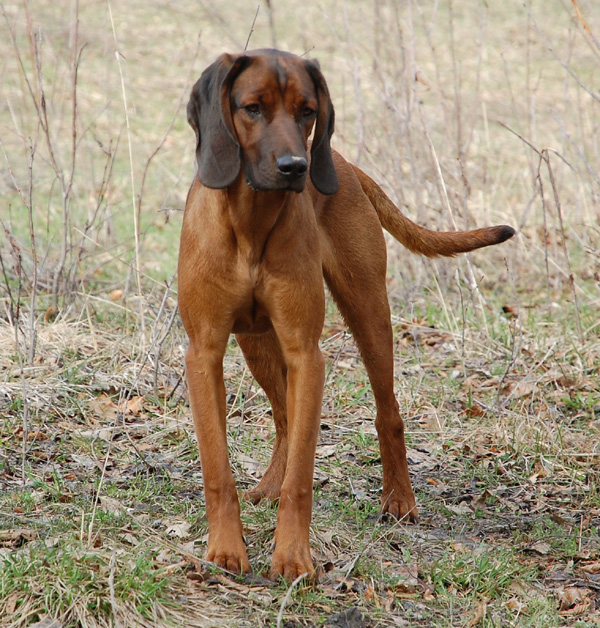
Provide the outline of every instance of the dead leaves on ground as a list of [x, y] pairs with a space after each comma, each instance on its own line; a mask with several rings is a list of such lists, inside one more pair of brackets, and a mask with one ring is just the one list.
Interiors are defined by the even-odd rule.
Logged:
[[0, 530], [0, 548], [16, 549], [37, 538], [37, 534], [35, 530], [26, 528], [15, 528], [17, 529]]
[[581, 615], [588, 611], [593, 601], [593, 593], [591, 589], [580, 587], [568, 587], [557, 590], [557, 596], [559, 607], [559, 614], [562, 616], [571, 616], [573, 617]]
[[116, 401], [111, 397], [105, 394], [100, 394], [99, 396], [90, 398], [86, 404], [92, 415], [97, 420], [103, 422], [113, 422], [119, 417], [127, 418], [139, 416], [149, 405], [142, 396], [133, 396], [120, 401]]
[[[480, 600], [463, 619], [470, 626], [482, 625], [499, 604], [516, 617], [527, 612], [529, 603], [542, 593], [566, 620], [597, 617], [600, 585], [600, 555], [590, 539], [600, 513], [582, 506], [594, 479], [593, 457], [579, 459], [571, 455], [596, 451], [595, 432], [582, 430], [583, 440], [575, 441], [578, 431], [565, 429], [559, 449], [552, 449], [548, 436], [553, 430], [597, 416], [593, 375], [565, 371], [566, 358], [546, 362], [523, 348], [509, 373], [492, 375], [490, 363], [455, 359], [459, 345], [454, 334], [422, 325], [404, 329], [399, 342], [405, 349], [397, 358], [410, 377], [416, 343], [422, 351], [418, 371], [426, 389], [433, 377], [451, 392], [436, 409], [428, 390], [418, 392], [419, 407], [411, 410], [420, 427], [413, 431], [408, 455], [410, 470], [423, 504], [428, 499], [436, 505], [422, 507], [418, 537], [402, 536], [386, 545], [387, 531], [361, 554], [352, 520], [331, 524], [332, 501], [343, 500], [357, 513], [378, 503], [381, 472], [370, 393], [364, 394], [365, 379], [355, 346], [347, 339], [326, 348], [339, 373], [332, 374], [326, 393], [322, 438], [317, 450], [316, 483], [323, 491], [315, 503], [314, 557], [321, 568], [318, 608], [321, 617], [332, 617], [349, 603], [400, 619], [405, 602], [424, 614], [443, 605], [427, 570], [439, 550], [467, 554], [482, 537], [496, 549], [514, 542], [513, 530], [523, 531], [517, 548], [519, 560], [538, 570], [536, 587], [508, 587], [508, 599]], [[133, 387], [118, 390], [107, 386], [100, 391], [78, 391], [79, 413], [59, 415], [57, 422], [37, 422], [26, 434], [19, 424], [9, 437], [17, 452], [23, 440], [40, 477], [50, 477], [57, 465], [56, 449], [70, 449], [69, 442], [89, 441], [93, 447], [68, 451], [62, 470], [62, 480], [74, 480], [60, 499], [74, 501], [76, 486], [83, 478], [105, 472], [105, 481], [125, 484], [139, 473], [139, 451], [169, 460], [168, 475], [181, 493], [201, 487], [197, 458], [175, 461], [169, 421], [181, 423], [190, 434], [189, 412], [183, 403], [167, 418], [149, 395], [132, 394]], [[94, 549], [108, 549], [112, 542], [126, 552], [150, 542], [161, 549], [155, 556], [156, 566], [175, 580], [181, 575], [194, 592], [208, 599], [213, 594], [228, 603], [251, 604], [266, 610], [279, 601], [281, 592], [260, 578], [239, 582], [211, 569], [199, 558], [206, 543], [204, 528], [167, 510], [159, 525], [151, 511], [138, 516], [128, 498], [100, 495], [97, 508], [120, 517], [130, 516], [142, 526], [125, 525], [109, 537], [97, 534]], [[232, 447], [232, 460], [241, 482], [254, 483], [266, 467], [273, 432], [270, 412], [256, 385], [249, 382], [233, 406], [230, 423], [241, 436]], [[505, 411], [523, 415], [517, 426], [540, 434], [540, 451], [519, 450], [501, 425]], [[25, 524], [0, 534], [0, 553], [19, 551], [40, 540]], [[265, 518], [248, 519], [259, 521], [250, 532], [253, 555], [267, 562], [272, 529], [265, 531]], [[552, 535], [581, 539], [582, 551], [573, 556], [557, 546]], [[557, 527], [546, 536], [539, 530], [527, 535], [533, 524], [550, 521]], [[363, 556], [386, 577], [378, 577], [361, 565]], [[96, 454], [104, 443], [111, 443], [108, 462]], [[403, 548], [419, 547], [419, 552], [403, 563]], [[447, 413], [453, 423], [441, 426], [432, 419]], [[467, 529], [473, 538], [464, 542], [457, 537], [457, 529]], [[51, 504], [37, 503], [35, 514], [51, 512]], [[229, 373], [235, 390], [239, 372]], [[336, 536], [341, 525], [347, 526], [342, 539]], [[202, 511], [202, 500], [189, 502]]]

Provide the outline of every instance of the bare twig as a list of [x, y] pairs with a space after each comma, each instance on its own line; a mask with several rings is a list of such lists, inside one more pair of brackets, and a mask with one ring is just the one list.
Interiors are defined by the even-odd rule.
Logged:
[[58, 307], [59, 283], [64, 271], [67, 258], [69, 242], [69, 213], [70, 197], [74, 181], [78, 141], [77, 128], [77, 95], [78, 73], [82, 50], [78, 50], [79, 24], [79, 1], [75, 0], [72, 6], [71, 29], [70, 35], [71, 65], [71, 93], [72, 105], [71, 128], [71, 168], [66, 178], [62, 172], [59, 178], [62, 188], [62, 224], [61, 253], [55, 270], [52, 289], [55, 307]]
[[543, 178], [541, 175], [541, 167], [542, 159], [540, 154], [540, 158], [538, 162], [536, 180], [539, 188], [542, 204], [543, 236], [544, 257], [546, 274], [546, 290], [547, 308], [549, 312], [551, 307], [550, 286], [550, 278], [549, 255], [548, 249], [549, 243], [549, 231], [547, 221], [547, 211]]
[[[567, 267], [567, 276], [573, 299], [574, 310], [576, 326], [579, 340], [582, 345], [583, 341], [583, 335], [580, 318], [579, 305], [574, 278], [571, 267], [570, 257], [567, 245], [567, 241], [562, 212], [562, 207], [550, 158], [550, 153], [554, 154], [570, 167], [570, 165], [558, 152], [553, 149], [548, 148], [538, 149], [521, 135], [503, 123], [499, 123], [505, 128], [518, 137], [538, 155], [540, 159], [540, 164], [544, 162], [548, 171], [551, 184], [558, 217], [563, 250]], [[538, 172], [537, 179], [540, 187], [540, 191], [544, 213], [544, 218], [545, 240], [544, 247], [546, 251], [546, 269], [548, 279], [549, 277], [549, 272], [547, 250], [547, 232], [543, 181], [538, 166]]]
[[174, 307], [166, 323], [162, 324], [161, 329], [158, 329], [158, 323], [165, 308], [168, 297], [171, 292], [171, 286], [175, 279], [175, 273], [167, 283], [159, 311], [156, 316], [153, 328], [153, 341], [151, 346], [155, 348], [154, 359], [154, 368], [153, 385], [156, 392], [158, 381], [158, 375], [160, 360], [160, 356], [163, 344], [170, 332], [175, 321], [178, 310], [178, 308]]
[[280, 628], [282, 627], [283, 617], [284, 610], [288, 603], [291, 596], [292, 592], [296, 586], [300, 583], [302, 579], [309, 575], [308, 572], [302, 574], [295, 579], [291, 584], [288, 589], [283, 599], [278, 613], [276, 627]]
[[278, 48], [277, 37], [276, 35], [274, 15], [275, 11], [274, 7], [273, 0], [265, 0], [267, 4], [268, 8], [269, 30], [270, 28], [272, 47], [274, 48]]
[[171, 120], [163, 136], [150, 155], [147, 160], [143, 171], [138, 199], [137, 220], [139, 226], [141, 219], [142, 203], [146, 178], [150, 165], [154, 158], [159, 152], [164, 145], [179, 115], [184, 99], [188, 97], [188, 88], [200, 47], [200, 39], [198, 38], [195, 52], [190, 62], [184, 88], [182, 91]]
[[243, 50], [246, 51], [248, 48], [249, 43], [253, 33], [256, 22], [260, 9], [260, 5], [257, 5], [257, 9], [252, 23], [251, 26], [250, 31]]
[[553, 170], [551, 165], [550, 152], [556, 152], [551, 149], [546, 148], [542, 150], [542, 157], [547, 167], [553, 192], [556, 209], [558, 214], [561, 237], [565, 259], [567, 266], [569, 284], [573, 300], [575, 319], [580, 345], [582, 345], [584, 340], [583, 335], [580, 318], [578, 298], [573, 275], [567, 243], [561, 204], [555, 179]]
[[[428, 142], [436, 170], [441, 200], [452, 221], [454, 229], [458, 229], [450, 201], [446, 185], [440, 163], [433, 143], [426, 128], [424, 120], [423, 123], [423, 131]], [[481, 313], [481, 320], [487, 331], [487, 322], [485, 314], [485, 305], [483, 296], [480, 291], [475, 276], [469, 257], [465, 254], [464, 261], [466, 266], [468, 278], [467, 282], [471, 291], [477, 295], [479, 305]]]
[[108, 582], [109, 584], [110, 600], [112, 611], [114, 624], [115, 628], [121, 628], [121, 623], [118, 617], [118, 608], [116, 600], [114, 582], [115, 573], [116, 569], [116, 551], [113, 551], [110, 561], [109, 570], [109, 578]]
[[573, 70], [570, 65], [561, 59], [548, 39], [545, 34], [536, 21], [527, 3], [523, 3], [529, 18], [538, 34], [551, 54], [569, 75], [574, 79], [576, 83], [596, 101], [600, 103], [600, 95], [589, 88], [585, 84]]
[[134, 236], [135, 247], [134, 254], [134, 270], [139, 299], [141, 335], [143, 343], [145, 336], [145, 319], [143, 309], [141, 278], [140, 245], [140, 229], [138, 212], [136, 200], [135, 181], [130, 119], [124, 75], [121, 63], [121, 54], [119, 47], [113, 16], [111, 2], [107, 0], [107, 3], [115, 48], [115, 56], [117, 63], [119, 72], [126, 125], [128, 145], [129, 161], [131, 185], [131, 197], [133, 214]]

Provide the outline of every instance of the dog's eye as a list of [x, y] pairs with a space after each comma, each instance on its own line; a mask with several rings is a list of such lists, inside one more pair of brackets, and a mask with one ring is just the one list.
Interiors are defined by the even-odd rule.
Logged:
[[308, 118], [314, 115], [315, 111], [315, 110], [310, 107], [305, 107], [302, 113], [303, 117]]
[[252, 116], [256, 116], [256, 115], [260, 114], [260, 108], [258, 104], [251, 104], [243, 107], [247, 113], [248, 113]]

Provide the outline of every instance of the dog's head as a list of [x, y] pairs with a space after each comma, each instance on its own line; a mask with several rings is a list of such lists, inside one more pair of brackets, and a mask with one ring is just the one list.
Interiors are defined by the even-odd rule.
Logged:
[[196, 134], [198, 171], [199, 180], [209, 188], [225, 188], [232, 184], [243, 168], [248, 185], [257, 190], [288, 190], [300, 192], [304, 189], [308, 170], [308, 139], [314, 127], [310, 161], [310, 177], [317, 190], [324, 194], [335, 194], [339, 188], [330, 146], [330, 139], [334, 129], [334, 111], [326, 83], [316, 61], [306, 60], [291, 54], [273, 50], [257, 50], [237, 55], [223, 54], [205, 70], [194, 86], [187, 109], [188, 119]]

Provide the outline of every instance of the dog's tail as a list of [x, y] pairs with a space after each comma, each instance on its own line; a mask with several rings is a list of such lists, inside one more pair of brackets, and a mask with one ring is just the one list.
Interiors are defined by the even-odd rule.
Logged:
[[387, 231], [410, 251], [430, 257], [445, 256], [451, 256], [484, 247], [501, 243], [513, 237], [515, 231], [512, 227], [505, 225], [489, 227], [466, 231], [444, 232], [433, 231], [416, 224], [405, 216], [401, 212], [374, 181], [356, 166], [352, 165], [363, 190], [376, 210], [382, 227]]

